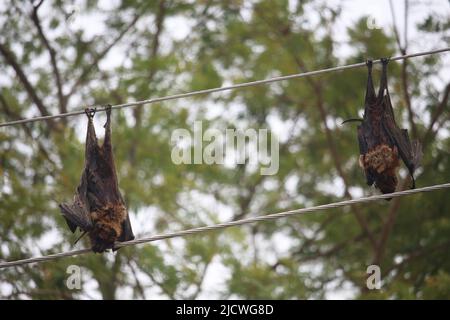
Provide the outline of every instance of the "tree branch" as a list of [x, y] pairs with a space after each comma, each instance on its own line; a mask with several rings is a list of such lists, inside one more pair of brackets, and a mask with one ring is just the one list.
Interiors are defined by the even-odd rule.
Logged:
[[[402, 62], [402, 69], [401, 73], [402, 83], [402, 87], [403, 95], [407, 109], [408, 113], [408, 118], [409, 122], [412, 132], [412, 137], [416, 139], [418, 137], [418, 133], [416, 125], [414, 121], [414, 117], [415, 117], [413, 110], [412, 111], [411, 99], [410, 95], [408, 91], [408, 82], [407, 63], [408, 63], [406, 59], [405, 58]], [[405, 53], [406, 55], [406, 50]]]
[[450, 245], [450, 241], [446, 241], [430, 247], [427, 247], [421, 248], [412, 253], [400, 262], [392, 265], [391, 268], [387, 269], [384, 271], [382, 276], [383, 278], [389, 275], [392, 271], [396, 270], [400, 270], [406, 265], [412, 261], [418, 258], [429, 255], [430, 254], [438, 252], [444, 249], [447, 251]]
[[[39, 150], [43, 155], [52, 165], [57, 166], [54, 162], [50, 157], [48, 152], [42, 144], [40, 140], [33, 137], [31, 130], [28, 125], [24, 123], [22, 126], [25, 132], [29, 137], [29, 138], [37, 144]], [[21, 118], [19, 115], [14, 112], [7, 102], [4, 96], [0, 93], [0, 104], [6, 115], [14, 120], [17, 120]]]
[[[408, 84], [407, 61], [405, 58], [402, 62], [401, 76], [403, 96], [406, 106], [408, 114], [408, 118], [412, 132], [412, 137], [417, 139], [418, 135], [417, 128], [414, 121], [414, 114], [411, 103], [411, 98], [408, 89]], [[404, 46], [401, 45], [400, 36], [397, 26], [395, 14], [393, 4], [391, 0], [389, 2], [393, 24], [393, 28], [396, 41], [399, 51], [404, 55], [406, 54], [407, 46], [407, 23], [409, 11], [408, 10], [408, 2], [409, 1], [405, 0], [405, 8], [404, 17], [405, 21], [404, 40]]]
[[170, 292], [171, 291], [167, 289], [163, 282], [159, 281], [155, 278], [151, 272], [146, 273], [154, 284], [156, 284], [162, 291], [165, 294], [172, 300], [176, 300], [176, 298], [175, 294]]
[[[395, 223], [400, 205], [400, 199], [395, 197], [392, 201], [387, 218], [383, 225], [380, 238], [377, 244], [377, 248], [375, 252], [372, 264], [376, 265], [380, 265], [385, 253], [386, 246], [391, 232]], [[409, 180], [407, 177], [401, 184], [400, 190], [404, 190]]]
[[314, 234], [310, 237], [305, 237], [305, 240], [301, 246], [296, 250], [294, 254], [298, 254], [299, 255], [311, 244], [316, 241], [319, 235], [330, 223], [336, 219], [337, 215], [329, 215], [319, 226], [314, 232]]
[[[249, 193], [246, 195], [243, 193], [240, 194], [238, 198], [239, 207], [240, 211], [239, 213], [234, 215], [231, 220], [238, 220], [243, 218], [249, 213], [249, 209], [251, 202], [252, 202], [256, 192], [256, 188], [265, 180], [266, 176], [260, 175], [259, 175], [254, 182], [249, 185], [245, 186], [245, 190]], [[247, 165], [247, 160], [245, 164], [243, 167], [242, 166], [244, 172]]]
[[[9, 65], [13, 68], [20, 81], [25, 88], [29, 96], [40, 112], [42, 116], [46, 116], [50, 115], [42, 100], [38, 95], [35, 89], [29, 81], [22, 68], [16, 60], [13, 53], [2, 43], [0, 43], [0, 54], [3, 56], [7, 63]], [[53, 129], [56, 129], [55, 124], [52, 120], [47, 120], [48, 126]]]
[[137, 22], [141, 16], [141, 14], [137, 14], [124, 30], [122, 30], [118, 36], [105, 48], [96, 56], [93, 62], [84, 68], [81, 74], [75, 82], [71, 88], [69, 92], [65, 97], [66, 99], [66, 103], [75, 92], [78, 88], [81, 85], [85, 82], [87, 77], [93, 70], [98, 64], [108, 53], [125, 35]]
[[131, 270], [134, 278], [135, 280], [136, 287], [139, 294], [143, 300], [146, 300], [146, 297], [144, 289], [139, 280], [138, 277], [136, 269], [134, 268], [132, 259], [129, 257], [127, 257], [128, 263], [127, 263]]
[[56, 53], [47, 38], [42, 28], [40, 20], [38, 14], [38, 10], [42, 2], [42, 1], [37, 5], [33, 7], [33, 11], [31, 15], [32, 20], [37, 29], [40, 38], [47, 50], [49, 54], [53, 72], [57, 88], [59, 105], [59, 109], [61, 113], [66, 113], [67, 111], [65, 100], [62, 89], [62, 83], [60, 74], [56, 58]]
[[205, 265], [200, 275], [200, 279], [196, 282], [196, 289], [194, 293], [188, 298], [191, 300], [196, 300], [201, 291], [205, 278], [206, 274], [211, 262], [212, 258], [211, 259], [206, 262], [205, 261]]
[[[350, 193], [348, 189], [348, 180], [342, 168], [341, 160], [334, 141], [333, 135], [331, 131], [328, 126], [326, 119], [326, 113], [323, 105], [322, 96], [321, 92], [316, 92], [318, 100], [318, 107], [322, 120], [323, 125], [325, 129], [326, 136], [328, 147], [332, 156], [336, 169], [344, 184], [344, 193], [347, 198], [352, 198]], [[361, 213], [355, 206], [351, 206], [352, 211], [359, 224], [366, 233], [374, 249], [377, 247], [377, 243], [375, 237], [371, 231], [367, 221]]]
[[[315, 93], [317, 98], [317, 104], [325, 130], [328, 147], [330, 150], [336, 169], [344, 184], [344, 193], [346, 197], [351, 198], [351, 196], [348, 190], [348, 181], [342, 167], [338, 151], [335, 145], [332, 133], [327, 124], [326, 119], [326, 114], [322, 97], [322, 90], [319, 84], [311, 77], [307, 77], [306, 80], [310, 85]], [[374, 250], [377, 248], [377, 242], [366, 220], [356, 206], [350, 206], [353, 214], [361, 227], [366, 233], [369, 238]], [[285, 40], [288, 34], [279, 29], [279, 26], [274, 26], [267, 21], [264, 16], [259, 10], [255, 9], [255, 11], [262, 20], [277, 32], [281, 41], [282, 45], [285, 45]], [[305, 63], [294, 53], [289, 50], [288, 51], [302, 72], [306, 72], [307, 70]]]
[[423, 137], [422, 141], [423, 147], [424, 148], [431, 139], [435, 136], [436, 132], [437, 131], [433, 131], [433, 127], [437, 121], [448, 105], [449, 96], [450, 92], [450, 83], [447, 83], [447, 84], [444, 91], [442, 99], [437, 108], [434, 114], [426, 132]]
[[[160, 0], [158, 12], [156, 18], [156, 31], [153, 37], [152, 44], [151, 44], [149, 60], [153, 59], [157, 56], [159, 48], [160, 42], [160, 37], [162, 32], [167, 9], [166, 0]], [[138, 130], [141, 126], [141, 120], [142, 116], [143, 108], [133, 108], [132, 112], [135, 119], [135, 126]], [[138, 145], [137, 141], [134, 141], [134, 143], [131, 143], [131, 147], [129, 155], [130, 162], [131, 164], [135, 163], [136, 151]], [[152, 66], [148, 76], [149, 83], [151, 83], [157, 70], [154, 65], [150, 65]], [[138, 138], [136, 135], [136, 140]]]
[[[350, 244], [354, 244], [359, 242], [363, 240], [367, 237], [367, 234], [363, 231], [356, 236], [350, 239], [347, 239], [336, 244], [328, 250], [320, 251], [315, 252], [314, 254], [307, 257], [301, 258], [302, 257], [297, 258], [298, 263], [299, 262], [305, 262], [313, 260], [320, 258], [324, 258], [329, 257], [337, 253], [343, 249], [348, 247]], [[296, 251], [296, 254], [300, 255], [300, 251]], [[377, 230], [374, 231], [377, 232]]]
[[404, 48], [405, 52], [407, 51], [408, 43], [408, 27], [409, 9], [409, 0], [405, 0], [404, 3]]
[[404, 52], [405, 49], [401, 44], [399, 32], [397, 27], [396, 18], [393, 5], [392, 0], [389, 0], [389, 4], [392, 18], [393, 22], [393, 30], [397, 44], [399, 49], [402, 53], [403, 55], [407, 53]]
[[[163, 24], [165, 19], [167, 9], [166, 2], [165, 0], [160, 0], [158, 13], [156, 19], [156, 31], [153, 38], [151, 49], [151, 56], [149, 57], [153, 58], [156, 57], [159, 48], [160, 40], [160, 36], [162, 32], [163, 28]], [[154, 68], [151, 71], [151, 78], [153, 78]]]

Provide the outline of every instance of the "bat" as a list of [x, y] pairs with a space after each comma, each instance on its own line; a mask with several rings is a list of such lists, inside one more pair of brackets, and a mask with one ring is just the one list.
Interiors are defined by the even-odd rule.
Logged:
[[107, 120], [105, 126], [105, 136], [103, 145], [99, 147], [93, 123], [93, 118], [95, 111], [87, 109], [88, 123], [85, 151], [85, 166], [78, 186], [72, 202], [59, 204], [61, 212], [73, 234], [78, 227], [83, 233], [80, 238], [87, 233], [90, 239], [92, 250], [97, 253], [103, 252], [109, 249], [113, 249], [116, 241], [126, 241], [134, 239], [130, 221], [126, 206], [118, 187], [118, 183], [112, 150], [111, 131], [111, 105], [106, 108]]
[[398, 182], [396, 172], [400, 164], [400, 158], [407, 168], [412, 180], [412, 188], [415, 189], [415, 184], [414, 173], [419, 165], [422, 155], [421, 144], [417, 141], [410, 141], [407, 129], [400, 129], [396, 123], [391, 102], [387, 85], [387, 67], [389, 59], [381, 59], [382, 65], [382, 71], [380, 85], [378, 94], [375, 93], [372, 77], [372, 60], [367, 61], [368, 74], [363, 119], [349, 119], [343, 123], [355, 121], [362, 122], [357, 127], [357, 134], [360, 153], [359, 164], [363, 169], [366, 177], [366, 181], [369, 186], [375, 185], [383, 194], [395, 192]]

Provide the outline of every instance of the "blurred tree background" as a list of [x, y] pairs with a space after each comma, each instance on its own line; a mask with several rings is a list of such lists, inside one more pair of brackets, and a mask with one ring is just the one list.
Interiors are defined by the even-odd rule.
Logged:
[[[90, 105], [115, 104], [328, 67], [415, 51], [448, 46], [449, 16], [430, 12], [414, 31], [420, 38], [413, 51], [400, 30], [368, 28], [366, 16], [348, 29], [345, 42], [333, 32], [342, 14], [341, 6], [330, 1], [214, 0], [188, 1], [165, 0], [79, 1], [5, 1], [0, 6], [0, 122], [35, 116], [68, 112]], [[176, 100], [113, 112], [113, 142], [121, 190], [128, 205], [135, 233], [139, 237], [378, 193], [367, 185], [357, 162], [358, 150], [355, 125], [340, 125], [344, 119], [361, 115], [366, 81], [366, 68], [362, 68], [189, 99]], [[228, 298], [314, 299], [330, 297], [330, 293], [356, 298], [450, 298], [450, 201], [446, 190], [324, 212], [121, 249], [114, 254], [89, 254], [37, 264], [0, 270], [0, 296], [7, 299]], [[83, 168], [86, 119], [82, 116], [0, 128], [0, 260], [8, 261], [70, 250], [75, 239], [60, 215], [58, 203], [71, 199]], [[448, 100], [450, 85], [441, 75], [450, 73], [448, 53], [389, 63], [390, 89], [398, 121], [423, 143], [425, 156], [417, 177], [418, 187], [447, 182], [450, 176]], [[275, 176], [262, 176], [250, 165], [174, 165], [171, 160], [171, 134], [177, 127], [192, 130], [194, 120], [203, 120], [203, 128], [270, 128], [280, 139], [280, 170]], [[73, 263], [82, 267], [82, 290], [68, 290], [66, 268]], [[382, 290], [366, 289], [367, 267], [373, 263], [381, 266]], [[404, 169], [399, 170], [401, 189], [411, 185]], [[104, 114], [95, 115], [98, 134], [105, 119]], [[338, 50], [343, 44], [352, 49], [344, 57]], [[76, 247], [89, 245], [83, 241]]]

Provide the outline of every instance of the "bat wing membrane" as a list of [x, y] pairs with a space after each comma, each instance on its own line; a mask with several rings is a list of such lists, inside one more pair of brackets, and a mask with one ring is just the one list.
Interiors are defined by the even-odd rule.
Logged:
[[81, 182], [74, 197], [73, 203], [64, 203], [60, 204], [60, 208], [63, 215], [71, 231], [75, 232], [77, 227], [84, 231], [88, 231], [93, 228], [93, 224], [91, 218], [90, 219], [89, 206], [87, 200], [87, 188], [86, 173], [84, 172], [82, 176]]
[[396, 146], [398, 150], [399, 154], [401, 158], [405, 164], [413, 180], [413, 188], [415, 185], [415, 183], [413, 175], [415, 170], [419, 165], [422, 155], [420, 143], [416, 141], [411, 142], [407, 130], [398, 128], [395, 122], [391, 105], [389, 95], [385, 95], [384, 100], [385, 106], [384, 121], [382, 121], [383, 128], [386, 132], [390, 139], [392, 144]]
[[[357, 128], [359, 147], [360, 153], [360, 157], [363, 157], [368, 151], [368, 146], [364, 133], [364, 122], [363, 124], [358, 126]], [[364, 168], [364, 172], [366, 177], [366, 181], [369, 186], [373, 185], [373, 184], [375, 180], [373, 176], [369, 170], [365, 169]]]
[[123, 222], [122, 225], [122, 233], [120, 237], [119, 236], [119, 241], [124, 242], [122, 241], [126, 241], [133, 240], [135, 237], [132, 230], [129, 216], [128, 214], [126, 218]]

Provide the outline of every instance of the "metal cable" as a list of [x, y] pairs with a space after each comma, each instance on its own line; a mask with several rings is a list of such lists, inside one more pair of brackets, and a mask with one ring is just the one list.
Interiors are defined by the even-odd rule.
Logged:
[[[352, 64], [313, 71], [271, 78], [267, 79], [248, 82], [227, 86], [202, 90], [156, 98], [133, 102], [126, 103], [112, 106], [112, 109], [118, 109], [138, 106], [171, 100], [190, 97], [198, 95], [207, 94], [254, 86], [287, 80], [305, 77], [322, 74], [366, 66], [365, 62]], [[0, 127], [3, 127], [32, 122], [69, 117], [84, 114], [85, 110], [78, 110], [80, 111], [69, 112], [55, 115], [43, 116], [1, 123]], [[391, 61], [401, 60], [409, 58], [434, 54], [450, 51], [450, 47], [445, 48], [405, 55], [398, 56], [390, 58]], [[96, 107], [96, 112], [102, 112], [106, 110], [106, 107]], [[373, 60], [374, 64], [382, 62], [379, 58], [378, 60]]]
[[[119, 248], [171, 238], [180, 237], [228, 228], [257, 222], [273, 220], [302, 214], [312, 212], [352, 205], [371, 202], [378, 200], [399, 197], [414, 194], [433, 191], [443, 189], [450, 188], [450, 183], [446, 183], [415, 189], [402, 191], [389, 194], [384, 194], [332, 203], [306, 208], [298, 209], [282, 212], [254, 217], [207, 226], [200, 227], [186, 230], [157, 235], [120, 243], [116, 243], [115, 248]], [[74, 256], [91, 252], [91, 249], [85, 249], [77, 250], [20, 260], [7, 262], [0, 262], [0, 269], [40, 262], [52, 260], [64, 257]]]

